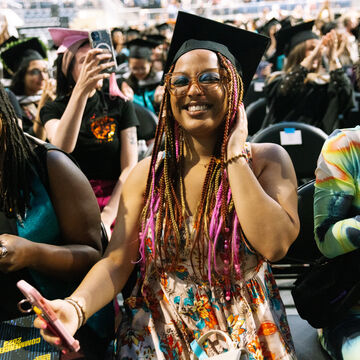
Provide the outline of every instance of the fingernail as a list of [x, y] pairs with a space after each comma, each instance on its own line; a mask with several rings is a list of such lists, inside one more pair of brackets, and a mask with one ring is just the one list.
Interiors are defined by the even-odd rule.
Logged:
[[55, 344], [58, 345], [60, 345], [61, 341], [62, 340], [58, 339], [56, 341], [55, 339]]
[[64, 348], [61, 352], [63, 353], [61, 354], [65, 354], [64, 355], [68, 353], [69, 352], [65, 349]]
[[41, 327], [43, 328], [41, 329], [46, 329], [47, 328], [47, 324], [46, 323], [42, 323]]

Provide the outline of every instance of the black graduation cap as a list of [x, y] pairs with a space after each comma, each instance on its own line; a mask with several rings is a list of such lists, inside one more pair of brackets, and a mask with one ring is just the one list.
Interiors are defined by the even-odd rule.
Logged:
[[336, 29], [337, 25], [337, 23], [333, 21], [329, 22], [326, 22], [321, 28], [321, 34], [324, 35], [330, 32], [331, 30]]
[[235, 25], [236, 23], [237, 22], [233, 19], [226, 19], [226, 20], [222, 22], [225, 24], [230, 24]]
[[1, 58], [4, 64], [7, 69], [14, 73], [18, 70], [25, 61], [37, 60], [41, 60], [47, 57], [46, 47], [36, 38], [30, 38], [23, 41], [12, 43], [7, 47], [1, 51]]
[[19, 40], [19, 39], [13, 36], [11, 36], [1, 44], [0, 45], [0, 51], [1, 51], [5, 48], [9, 47], [9, 45], [15, 42], [18, 42]]
[[129, 50], [129, 58], [145, 59], [150, 60], [152, 53], [152, 49], [159, 45], [156, 42], [140, 38], [139, 38], [129, 41], [124, 44]]
[[160, 45], [166, 42], [167, 38], [165, 36], [158, 34], [148, 34], [150, 35], [146, 35], [146, 40], [148, 40], [152, 42], [158, 44], [156, 45]]
[[155, 26], [159, 32], [162, 31], [166, 31], [164, 30], [171, 29], [172, 31], [172, 26], [169, 24], [165, 22], [166, 23], [156, 24]]
[[275, 25], [280, 24], [280, 21], [273, 17], [273, 18], [268, 21], [262, 26], [258, 29], [258, 31], [259, 33], [264, 35], [269, 36], [270, 28]]
[[127, 28], [129, 29], [125, 29], [123, 33], [127, 38], [132, 37], [139, 37], [140, 35], [140, 31], [138, 29], [132, 28]]
[[196, 49], [207, 49], [215, 52], [219, 52], [230, 60], [236, 67], [238, 71], [242, 76], [245, 92], [249, 85], [266, 48], [269, 42], [269, 38], [258, 34], [202, 17], [184, 12], [179, 10], [172, 39], [168, 53], [167, 61], [164, 68], [164, 75], [168, 72], [172, 64], [182, 55], [189, 51]]
[[288, 27], [283, 28], [275, 34], [277, 42], [277, 55], [285, 54], [286, 57], [294, 47], [299, 44], [307, 40], [312, 39], [318, 39], [318, 37], [312, 30], [315, 20], [307, 22], [303, 22], [294, 26]]
[[292, 17], [290, 16], [288, 16], [286, 17], [281, 20], [280, 21], [281, 27], [284, 28], [291, 27], [292, 25]]

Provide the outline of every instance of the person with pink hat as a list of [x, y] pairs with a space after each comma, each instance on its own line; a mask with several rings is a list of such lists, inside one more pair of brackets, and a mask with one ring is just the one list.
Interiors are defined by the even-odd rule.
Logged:
[[[83, 172], [90, 181], [96, 195], [101, 211], [101, 218], [109, 237], [111, 233], [110, 229], [116, 217], [122, 185], [130, 172], [137, 162], [137, 142], [136, 129], [138, 123], [132, 102], [127, 101], [119, 90], [114, 91], [115, 75], [110, 75], [108, 70], [115, 64], [109, 61], [111, 55], [100, 49], [92, 49], [89, 42], [89, 32], [62, 28], [50, 28], [49, 31], [59, 54], [56, 61], [57, 71], [57, 95], [56, 100], [45, 105], [41, 112], [40, 116], [46, 130], [50, 142], [74, 156]], [[109, 92], [105, 91], [101, 85], [109, 80]]]

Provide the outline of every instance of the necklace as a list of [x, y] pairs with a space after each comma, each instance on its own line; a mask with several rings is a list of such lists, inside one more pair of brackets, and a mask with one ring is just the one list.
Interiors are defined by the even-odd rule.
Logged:
[[213, 157], [215, 158], [215, 162], [218, 163], [220, 162], [220, 159], [217, 158], [213, 156], [211, 156], [209, 161], [205, 163], [201, 163], [199, 162], [195, 165], [199, 165], [205, 167], [203, 168], [207, 168], [208, 167], [210, 163], [213, 158]]
[[209, 165], [211, 160], [210, 158], [209, 162], [205, 163], [200, 163], [200, 162], [195, 165], [204, 166], [202, 167], [207, 168]]

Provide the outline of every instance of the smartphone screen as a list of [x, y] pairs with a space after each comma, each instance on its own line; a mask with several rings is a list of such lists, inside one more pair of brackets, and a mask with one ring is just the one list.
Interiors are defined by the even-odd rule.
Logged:
[[[116, 59], [110, 33], [108, 30], [95, 30], [90, 32], [89, 37], [89, 38], [92, 48], [99, 48], [109, 52], [112, 56], [112, 58], [106, 61], [114, 61], [116, 65]], [[103, 71], [110, 73], [111, 73], [115, 71], [117, 65], [114, 66]]]

